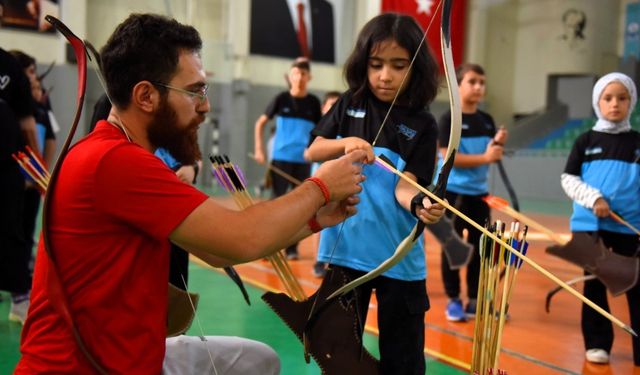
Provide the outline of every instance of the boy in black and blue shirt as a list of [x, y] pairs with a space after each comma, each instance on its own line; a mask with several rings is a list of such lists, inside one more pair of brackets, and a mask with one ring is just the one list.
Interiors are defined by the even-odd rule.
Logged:
[[[456, 70], [462, 105], [462, 128], [460, 144], [448, 182], [446, 197], [449, 202], [477, 223], [484, 223], [490, 219], [490, 209], [483, 199], [488, 193], [488, 173], [490, 164], [502, 158], [504, 144], [507, 138], [507, 133], [505, 129], [496, 130], [493, 118], [487, 113], [477, 108], [484, 97], [485, 91], [485, 74], [481, 66], [474, 64], [462, 64]], [[475, 315], [479, 279], [480, 261], [478, 248], [481, 232], [464, 221], [454, 219], [453, 223], [458, 234], [462, 235], [464, 229], [468, 231], [467, 242], [474, 246], [474, 251], [466, 273], [468, 303], [464, 310], [460, 296], [460, 274], [458, 269], [451, 269], [443, 252], [441, 269], [445, 291], [449, 299], [446, 311], [446, 317], [449, 321], [462, 322]], [[447, 112], [441, 118], [439, 124], [439, 140], [442, 155], [446, 154], [446, 146], [449, 141], [451, 113]], [[452, 213], [446, 213], [451, 217]]]
[[[302, 181], [310, 176], [310, 163], [304, 159], [304, 151], [309, 146], [311, 131], [320, 119], [321, 115], [321, 107], [319, 99], [307, 91], [307, 84], [311, 79], [309, 59], [303, 58], [297, 58], [293, 63], [288, 76], [289, 90], [282, 92], [275, 97], [255, 123], [254, 138], [254, 154], [257, 162], [263, 164], [270, 158], [271, 164], [293, 177]], [[280, 175], [270, 171], [274, 198], [284, 195], [290, 187], [294, 187], [292, 183]], [[265, 125], [274, 117], [276, 122], [272, 155], [266, 155], [263, 144], [263, 134]], [[297, 243], [286, 249], [287, 259], [298, 259]]]

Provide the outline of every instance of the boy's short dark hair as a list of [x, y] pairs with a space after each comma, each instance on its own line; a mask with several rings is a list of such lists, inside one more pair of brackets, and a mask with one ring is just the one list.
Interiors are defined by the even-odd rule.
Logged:
[[304, 57], [299, 57], [294, 60], [294, 61], [291, 66], [293, 68], [297, 68], [306, 70], [310, 72], [310, 62], [308, 58]]
[[476, 73], [477, 74], [484, 76], [485, 72], [483, 68], [479, 64], [471, 63], [463, 63], [458, 66], [455, 70], [456, 74], [457, 83], [460, 84], [464, 77], [467, 72], [472, 71]]
[[341, 96], [341, 92], [333, 90], [325, 93], [323, 102], [326, 102], [328, 99], [333, 98], [337, 98]]
[[[168, 83], [175, 74], [179, 61], [180, 54], [185, 51], [192, 52], [199, 52], [202, 46], [202, 41], [196, 29], [191, 26], [180, 24], [175, 20], [163, 16], [151, 14], [132, 14], [118, 26], [100, 52], [103, 71], [108, 91], [114, 105], [119, 108], [127, 108], [130, 103], [133, 87], [139, 82], [143, 81]], [[166, 95], [167, 90], [161, 86], [155, 86], [162, 95]]]

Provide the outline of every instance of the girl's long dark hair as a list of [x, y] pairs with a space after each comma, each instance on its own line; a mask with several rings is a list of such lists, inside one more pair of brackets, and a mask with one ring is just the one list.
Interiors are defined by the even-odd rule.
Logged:
[[422, 29], [412, 17], [395, 13], [384, 13], [370, 20], [360, 31], [355, 47], [345, 64], [344, 75], [349, 87], [354, 93], [354, 99], [358, 102], [369, 89], [367, 71], [370, 52], [382, 42], [391, 39], [408, 51], [411, 59], [418, 51], [416, 59], [412, 66], [410, 80], [405, 84], [405, 88], [397, 100], [414, 109], [424, 108], [436, 97], [438, 89], [438, 66], [426, 42], [420, 45], [423, 35]]

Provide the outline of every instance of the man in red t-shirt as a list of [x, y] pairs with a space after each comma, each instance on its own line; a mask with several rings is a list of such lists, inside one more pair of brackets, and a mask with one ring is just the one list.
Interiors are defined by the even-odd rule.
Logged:
[[[47, 229], [55, 264], [48, 256], [41, 241], [38, 250], [30, 310], [23, 329], [21, 345], [22, 357], [16, 369], [16, 374], [59, 373], [159, 374], [185, 371], [177, 361], [209, 362], [207, 349], [203, 358], [191, 358], [202, 353], [202, 347], [187, 340], [172, 340], [165, 350], [165, 335], [169, 249], [168, 239], [212, 265], [218, 267], [262, 258], [310, 234], [311, 227], [335, 225], [354, 213], [362, 179], [360, 163], [374, 158], [360, 150], [322, 165], [315, 177], [285, 196], [238, 211], [226, 209], [190, 185], [184, 183], [152, 153], [155, 148], [164, 147], [183, 164], [192, 164], [197, 154], [196, 129], [210, 109], [204, 72], [199, 54], [201, 40], [195, 29], [160, 16], [133, 14], [117, 28], [101, 52], [107, 88], [114, 105], [107, 121], [100, 121], [93, 132], [74, 146], [64, 160], [50, 200]], [[249, 340], [230, 338], [213, 342], [213, 363], [204, 366], [208, 373], [241, 374], [250, 370], [262, 373], [278, 373], [278, 359], [272, 351]], [[71, 327], [60, 314], [59, 296], [52, 292], [51, 267], [57, 268], [72, 320], [86, 348], [86, 353], [80, 347]], [[171, 353], [173, 347], [187, 354], [179, 358]], [[225, 361], [224, 351], [237, 355]], [[95, 359], [96, 365], [89, 362], [87, 353]]]

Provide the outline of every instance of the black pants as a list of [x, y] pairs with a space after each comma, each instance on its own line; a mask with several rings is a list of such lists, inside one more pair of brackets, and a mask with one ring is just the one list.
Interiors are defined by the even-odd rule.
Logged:
[[[477, 299], [480, 267], [480, 258], [478, 249], [481, 232], [462, 219], [455, 217], [453, 221], [456, 232], [462, 236], [463, 230], [467, 228], [468, 232], [467, 242], [474, 246], [473, 254], [470, 262], [467, 266], [466, 278], [468, 299]], [[455, 207], [477, 223], [484, 225], [486, 221], [490, 220], [490, 207], [481, 199], [486, 195], [479, 195], [475, 196], [446, 192], [446, 199]], [[450, 298], [459, 298], [461, 288], [460, 285], [460, 271], [451, 269], [443, 251], [442, 255], [441, 266], [442, 276], [446, 294]], [[447, 211], [449, 217], [453, 216], [453, 212]]]
[[[380, 360], [383, 374], [396, 375], [424, 375], [426, 366], [424, 352], [425, 313], [430, 307], [425, 280], [413, 281], [405, 281], [380, 276], [356, 288], [357, 305], [363, 325], [366, 320], [372, 289], [375, 289], [378, 303], [378, 317]], [[332, 268], [340, 268], [352, 279], [362, 276], [363, 272], [339, 266], [331, 266], [325, 278], [331, 277]]]
[[171, 243], [170, 246], [170, 255], [169, 282], [178, 288], [186, 291], [188, 284], [188, 275], [189, 253], [175, 244]]
[[[610, 352], [613, 344], [614, 334], [612, 323], [586, 304], [582, 304], [582, 310], [581, 327], [586, 349], [600, 348]], [[597, 234], [601, 237], [606, 247], [612, 249], [616, 253], [627, 256], [637, 256], [638, 246], [638, 235], [624, 234], [600, 230]], [[607, 296], [606, 286], [598, 279], [584, 282], [584, 296], [608, 312], [610, 311]], [[640, 332], [640, 285], [636, 284], [633, 288], [626, 292], [632, 329], [636, 332]], [[635, 366], [640, 366], [640, 338], [632, 337], [633, 358]]]
[[24, 178], [20, 172], [17, 163], [12, 160], [0, 165], [0, 289], [18, 294], [28, 293], [31, 288], [31, 279], [29, 267], [31, 252], [26, 251], [23, 227], [24, 203]]
[[[273, 160], [272, 165], [280, 169], [284, 172], [297, 179], [302, 181], [310, 176], [310, 164], [306, 163], [296, 163], [283, 161]], [[289, 189], [295, 188], [295, 184], [287, 179], [272, 171], [271, 172], [272, 187], [273, 193], [273, 197], [276, 198], [285, 194], [286, 194]], [[290, 246], [286, 249], [286, 254], [297, 253], [297, 243]]]

